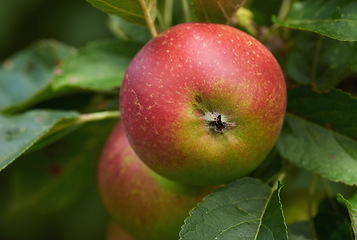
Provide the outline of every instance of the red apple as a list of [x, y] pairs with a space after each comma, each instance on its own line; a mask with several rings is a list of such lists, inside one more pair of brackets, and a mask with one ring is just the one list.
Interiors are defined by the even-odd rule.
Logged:
[[102, 153], [98, 168], [98, 180], [100, 196], [105, 207], [115, 222], [136, 239], [155, 240], [177, 240], [180, 229], [189, 213], [190, 210], [208, 194], [214, 189], [211, 187], [199, 187], [180, 184], [164, 178], [158, 175], [148, 168], [137, 156], [130, 146], [124, 133], [122, 128], [119, 124], [113, 131], [106, 144]]
[[286, 108], [286, 87], [284, 78], [278, 62], [265, 46], [249, 35], [233, 27], [218, 24], [198, 23], [187, 23], [174, 26], [150, 41], [142, 48], [129, 65], [122, 84], [120, 95], [120, 107], [123, 126], [130, 143], [137, 155], [153, 170], [164, 177], [187, 184], [204, 185], [225, 183], [248, 174], [257, 168], [273, 147], [281, 130]]

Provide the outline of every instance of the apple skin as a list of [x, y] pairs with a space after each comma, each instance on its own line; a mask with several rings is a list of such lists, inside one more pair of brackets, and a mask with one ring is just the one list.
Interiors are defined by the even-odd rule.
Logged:
[[216, 187], [201, 187], [184, 185], [164, 178], [155, 173], [144, 164], [137, 156], [131, 147], [120, 124], [118, 124], [114, 129], [108, 139], [101, 156], [98, 167], [98, 184], [100, 196], [104, 206], [116, 224], [126, 231], [136, 239], [155, 240], [178, 240], [178, 235], [185, 218], [189, 216], [189, 211], [197, 205], [207, 195], [213, 191]]
[[[286, 109], [286, 85], [280, 66], [274, 57], [264, 45], [249, 35], [235, 28], [224, 25], [204, 23], [185, 23], [173, 27], [163, 32], [144, 46], [137, 54], [129, 65], [120, 92], [120, 108], [123, 127], [131, 145], [141, 160], [157, 173], [167, 178], [187, 184], [201, 185], [222, 184], [247, 175], [259, 166], [275, 144], [281, 129]], [[221, 115], [221, 121], [216, 119]]]

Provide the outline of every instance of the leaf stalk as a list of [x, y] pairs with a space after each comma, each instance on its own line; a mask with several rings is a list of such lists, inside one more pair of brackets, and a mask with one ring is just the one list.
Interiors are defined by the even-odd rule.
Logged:
[[91, 113], [81, 115], [77, 118], [72, 120], [67, 121], [64, 123], [54, 127], [45, 135], [41, 138], [44, 138], [48, 136], [75, 125], [76, 125], [89, 122], [98, 121], [100, 120], [120, 118], [120, 114], [119, 111], [105, 111], [101, 112]]
[[157, 36], [158, 35], [152, 18], [151, 17], [145, 1], [146, 0], [138, 0], [142, 8], [145, 18], [147, 25], [153, 38]]

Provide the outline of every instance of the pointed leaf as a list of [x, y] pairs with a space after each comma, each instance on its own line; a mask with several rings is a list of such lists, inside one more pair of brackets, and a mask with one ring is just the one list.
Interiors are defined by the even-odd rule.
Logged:
[[332, 199], [325, 198], [327, 199], [323, 200], [319, 206], [318, 214], [313, 219], [317, 239], [340, 240], [353, 240], [353, 231], [349, 219], [347, 210], [343, 206], [343, 205], [338, 203], [336, 199]]
[[52, 85], [53, 91], [65, 91], [65, 89], [77, 88], [101, 91], [106, 90], [111, 90], [120, 87], [125, 72], [128, 65], [135, 54], [139, 51], [143, 44], [113, 39], [100, 41], [92, 43], [85, 47], [80, 49], [76, 54], [65, 59], [61, 67], [61, 72], [56, 77]]
[[[260, 228], [258, 230], [257, 240], [279, 239], [284, 240], [282, 239], [287, 239], [287, 228], [284, 221], [280, 199], [280, 191], [282, 187], [281, 183], [278, 181], [278, 187], [273, 193], [268, 201], [267, 206], [263, 214], [262, 220], [260, 224]], [[273, 190], [275, 189], [270, 189]]]
[[202, 22], [206, 22], [226, 24], [232, 22], [235, 15], [239, 8], [244, 4], [245, 0], [194, 0], [192, 1], [194, 12], [198, 21]]
[[286, 20], [285, 21], [281, 21], [276, 18], [273, 19], [275, 23], [283, 26], [305, 30], [316, 32], [325, 36], [343, 41], [357, 41], [357, 2], [353, 0], [307, 0], [305, 1], [296, 1], [293, 5]]
[[58, 42], [45, 40], [36, 43], [25, 49], [4, 62], [0, 69], [0, 110], [10, 110], [30, 105], [31, 103], [38, 102], [51, 96], [56, 95], [48, 89], [54, 75], [57, 73], [59, 65], [64, 58], [74, 53], [76, 49]]
[[[116, 0], [86, 0], [90, 3], [95, 7], [106, 13], [119, 16], [129, 22], [140, 25], [146, 26], [145, 16], [141, 6], [138, 0], [128, 0], [124, 1]], [[154, 20], [156, 15], [156, 0], [145, 0], [146, 6], [149, 12], [152, 19]]]
[[345, 204], [348, 210], [350, 218], [353, 231], [355, 236], [357, 236], [357, 194], [355, 193], [349, 200], [345, 199], [341, 194], [338, 194], [338, 201]]
[[287, 239], [287, 234], [279, 199], [279, 193], [281, 186], [279, 185], [278, 189], [271, 189], [269, 186], [257, 179], [249, 178], [244, 178], [228, 184], [223, 188], [217, 190], [209, 196], [204, 199], [197, 207], [190, 212], [190, 216], [186, 219], [179, 236], [181, 240], [190, 239], [188, 240], [215, 239], [262, 239], [266, 240], [273, 239], [280, 240]]

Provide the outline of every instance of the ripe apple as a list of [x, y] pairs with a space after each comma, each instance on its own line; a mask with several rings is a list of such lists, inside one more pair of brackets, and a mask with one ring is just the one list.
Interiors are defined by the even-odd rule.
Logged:
[[98, 168], [98, 180], [100, 196], [105, 207], [115, 222], [136, 239], [155, 240], [177, 240], [180, 229], [189, 213], [190, 210], [208, 194], [213, 191], [214, 187], [201, 187], [185, 185], [168, 180], [156, 174], [143, 163], [137, 156], [130, 146], [124, 133], [122, 127], [118, 124], [109, 137], [102, 153]]
[[157, 173], [167, 178], [187, 184], [204, 185], [225, 183], [246, 175], [256, 169], [273, 147], [281, 130], [286, 109], [286, 85], [280, 66], [274, 57], [264, 45], [249, 35], [233, 27], [218, 24], [198, 23], [185, 23], [173, 27], [163, 32], [144, 46], [132, 60], [124, 77], [120, 93], [120, 108], [123, 127], [131, 145], [141, 160]]

